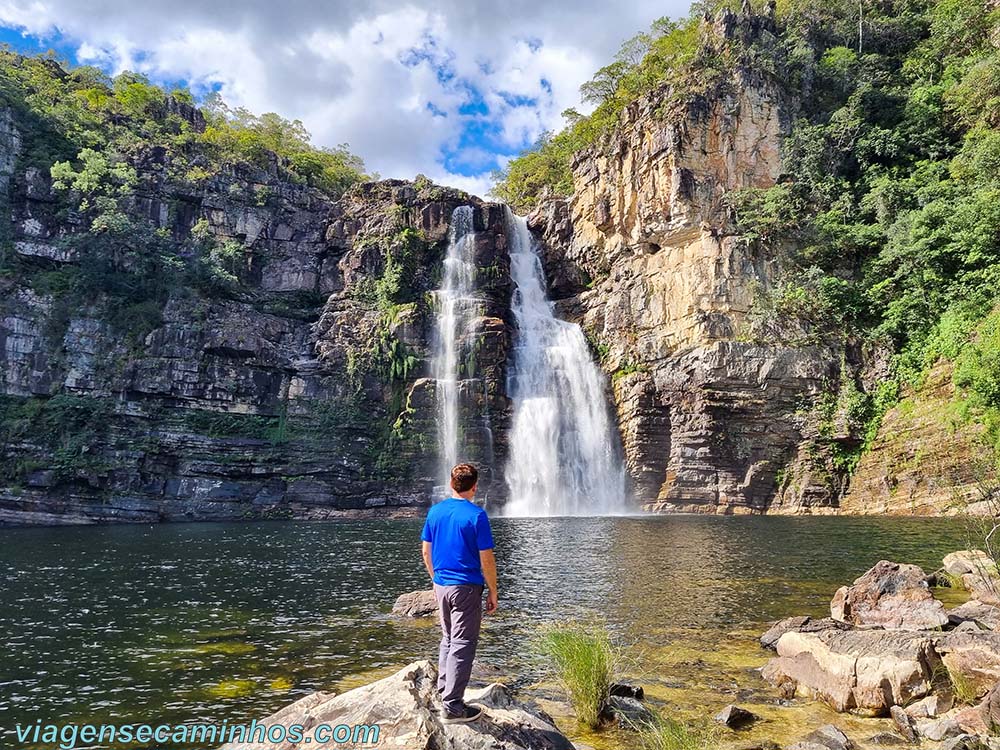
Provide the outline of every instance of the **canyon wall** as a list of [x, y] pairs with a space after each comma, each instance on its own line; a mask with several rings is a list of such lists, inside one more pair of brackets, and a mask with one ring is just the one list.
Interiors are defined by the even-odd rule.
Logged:
[[[55, 192], [47, 175], [22, 163], [22, 126], [10, 110], [0, 110], [0, 188], [5, 188], [11, 231], [0, 279], [0, 524], [265, 518], [322, 518], [368, 510], [383, 512], [429, 503], [436, 467], [434, 382], [427, 377], [433, 326], [433, 290], [438, 286], [451, 213], [457, 205], [474, 205], [484, 315], [465, 336], [476, 356], [465, 365], [469, 410], [488, 411], [492, 423], [470, 438], [472, 457], [484, 463], [488, 494], [492, 461], [502, 461], [507, 402], [503, 392], [510, 328], [506, 319], [510, 292], [502, 207], [428, 182], [382, 181], [357, 185], [338, 200], [290, 179], [276, 159], [268, 170], [230, 164], [198, 183], [175, 178], [163, 149], [149, 149], [133, 160], [139, 185], [129, 199], [129, 213], [149, 219], [182, 260], [196, 236], [233, 257], [244, 282], [232, 295], [181, 288], [155, 311], [141, 306], [112, 311], [101, 298], [68, 305], [66, 291], [93, 260], [76, 254], [66, 239], [87, 229]], [[137, 309], [149, 323], [134, 323]]]
[[[681, 110], [663, 113], [674, 92], [663, 89], [629, 106], [611, 137], [575, 158], [573, 198], [547, 200], [528, 217], [544, 248], [553, 291], [564, 314], [579, 320], [588, 332], [611, 382], [628, 467], [640, 506], [650, 511], [751, 512], [815, 512], [833, 509], [838, 495], [834, 482], [805, 468], [813, 459], [799, 454], [810, 438], [808, 410], [840, 377], [841, 352], [819, 345], [791, 345], [752, 337], [745, 323], [756, 294], [774, 284], [779, 263], [736, 234], [726, 198], [738, 189], [771, 187], [782, 177], [781, 148], [796, 107], [774, 78], [743, 68], [708, 94], [690, 98]], [[721, 46], [739, 35], [742, 46], [774, 44], [773, 24], [768, 17], [721, 14], [712, 29]], [[785, 479], [794, 473], [801, 480], [793, 485]]]

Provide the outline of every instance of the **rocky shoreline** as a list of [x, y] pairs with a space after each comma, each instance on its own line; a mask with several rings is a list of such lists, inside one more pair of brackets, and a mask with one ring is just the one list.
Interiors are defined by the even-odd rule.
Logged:
[[[850, 585], [839, 588], [831, 602], [829, 618], [791, 617], [774, 624], [761, 638], [761, 645], [777, 653], [761, 670], [762, 677], [789, 699], [796, 697], [819, 700], [839, 713], [892, 718], [897, 732], [879, 734], [860, 744], [837, 730], [836, 741], [814, 737], [792, 746], [798, 750], [865, 747], [871, 745], [937, 743], [950, 750], [998, 747], [995, 736], [1000, 726], [1000, 611], [1000, 580], [995, 562], [981, 551], [962, 551], [945, 556], [942, 568], [929, 576], [915, 565], [881, 561]], [[931, 585], [962, 585], [974, 598], [948, 611], [934, 596]]]
[[[698, 744], [678, 744], [680, 750], [723, 747], [750, 750], [853, 750], [904, 745], [956, 750], [999, 748], [1000, 714], [1000, 576], [995, 563], [982, 551], [963, 551], [946, 555], [941, 568], [928, 575], [919, 566], [882, 560], [849, 585], [834, 592], [828, 617], [796, 616], [777, 621], [759, 637], [760, 647], [774, 653], [764, 666], [750, 671], [778, 692], [774, 699], [777, 712], [794, 711], [815, 702], [850, 720], [830, 722], [793, 734], [791, 743], [762, 738], [774, 723], [736, 702], [701, 723], [714, 725], [715, 731], [692, 733]], [[307, 729], [321, 723], [377, 723], [383, 728], [379, 743], [363, 747], [509, 749], [588, 748], [559, 729], [550, 706], [531, 690], [517, 691], [498, 682], [468, 693], [467, 699], [485, 706], [486, 718], [470, 725], [448, 726], [439, 722], [434, 664], [416, 661], [391, 676], [338, 695], [315, 693], [277, 712], [262, 723], [303, 724]], [[659, 701], [654, 693], [647, 709], [641, 687], [631, 686], [625, 698], [620, 686], [609, 695], [607, 726], [618, 728], [594, 743], [602, 747], [646, 747], [634, 730], [656, 720]], [[392, 610], [396, 618], [433, 617], [436, 605], [429, 592], [417, 591], [401, 595]], [[964, 587], [971, 599], [950, 609], [934, 595], [944, 587]], [[285, 743], [286, 750], [304, 745]]]

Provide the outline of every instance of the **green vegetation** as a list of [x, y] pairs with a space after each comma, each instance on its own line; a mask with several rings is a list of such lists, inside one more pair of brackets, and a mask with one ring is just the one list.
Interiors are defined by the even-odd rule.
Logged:
[[362, 162], [343, 145], [333, 149], [314, 147], [301, 121], [288, 121], [273, 113], [255, 115], [242, 108], [230, 109], [217, 94], [207, 97], [202, 109], [205, 127], [197, 126], [191, 92], [181, 89], [169, 92], [149, 82], [144, 76], [126, 71], [112, 78], [92, 66], [67, 67], [50, 56], [23, 57], [7, 49], [0, 49], [0, 106], [11, 107], [26, 127], [21, 129], [25, 139], [21, 168], [35, 167], [46, 173], [58, 163], [79, 163], [99, 181], [78, 183], [89, 192], [105, 183], [100, 173], [110, 166], [126, 179], [130, 163], [154, 147], [162, 147], [171, 177], [197, 182], [208, 178], [229, 163], [242, 162], [265, 169], [279, 167], [286, 178], [314, 186], [334, 196], [365, 177]]
[[[655, 114], [698, 116], [709, 96], [765, 80], [795, 103], [793, 128], [784, 145], [784, 175], [776, 187], [735, 191], [724, 198], [738, 233], [765, 257], [779, 259], [782, 270], [778, 283], [758, 288], [745, 338], [799, 345], [838, 343], [889, 353], [890, 379], [869, 394], [854, 394], [853, 420], [865, 443], [834, 458], [849, 471], [904, 385], [917, 382], [942, 357], [956, 361], [955, 380], [969, 418], [982, 419], [1000, 458], [997, 334], [996, 290], [1000, 277], [1000, 54], [994, 40], [1000, 31], [1000, 10], [985, 0], [893, 0], [873, 5], [845, 1], [780, 0], [773, 18], [775, 35], [743, 33], [742, 20], [724, 44], [700, 20], [706, 11], [718, 18], [722, 9], [738, 10], [729, 0], [697, 2], [688, 18], [672, 23], [660, 22], [625, 44], [615, 60], [582, 89], [583, 98], [597, 108], [586, 118], [569, 111], [567, 128], [547, 136], [497, 175], [496, 194], [521, 209], [531, 206], [545, 190], [564, 195], [572, 190], [569, 166], [574, 153], [591, 146], [599, 150], [629, 104], [645, 97]], [[757, 23], [765, 23], [763, 5], [757, 2]]]
[[[8, 235], [0, 239], [0, 275], [25, 280], [39, 292], [53, 295], [56, 303], [46, 331], [52, 339], [62, 338], [72, 312], [97, 306], [113, 327], [135, 343], [161, 324], [161, 311], [168, 298], [199, 293], [214, 297], [248, 298], [249, 255], [240, 242], [216, 239], [204, 219], [195, 224], [189, 237], [176, 237], [174, 229], [156, 226], [135, 196], [149, 176], [136, 168], [152, 158], [163, 165], [163, 176], [178, 184], [201, 183], [240, 163], [271, 172], [288, 181], [309, 184], [335, 197], [365, 177], [360, 160], [342, 147], [327, 150], [313, 147], [301, 122], [285, 120], [272, 113], [256, 116], [242, 109], [231, 110], [216, 96], [210, 97], [199, 115], [189, 91], [168, 92], [129, 71], [112, 78], [91, 67], [65, 68], [50, 57], [23, 57], [0, 48], [0, 106], [12, 109], [23, 139], [17, 172], [33, 169], [40, 175], [50, 174], [59, 200], [49, 208], [55, 223], [81, 229], [50, 242], [60, 256], [76, 261], [59, 267], [44, 258], [25, 258], [12, 252]], [[266, 185], [246, 186], [246, 201], [265, 206], [272, 198]]]
[[710, 733], [695, 730], [678, 721], [658, 715], [655, 722], [636, 727], [639, 734], [639, 745], [642, 750], [708, 750], [717, 746]]
[[[106, 439], [113, 405], [106, 399], [58, 395], [47, 399], [0, 396], [0, 455], [9, 454], [13, 459], [0, 462], [0, 475], [4, 480], [17, 482], [41, 465], [31, 458], [19, 459], [21, 445], [40, 446], [45, 449], [45, 468], [51, 469], [57, 480], [72, 480], [84, 473], [99, 473], [107, 468], [104, 458], [94, 452], [94, 446]], [[37, 451], [25, 450], [24, 455], [37, 456]]]
[[649, 91], [667, 86], [662, 103], [663, 112], [685, 105], [689, 98], [705, 94], [717, 84], [721, 65], [720, 52], [702, 45], [699, 24], [700, 14], [695, 9], [688, 18], [676, 23], [664, 17], [655, 22], [648, 33], [639, 33], [624, 43], [612, 63], [600, 69], [592, 80], [580, 87], [583, 101], [595, 106], [593, 112], [587, 117], [572, 109], [562, 112], [568, 127], [557, 133], [545, 133], [534, 146], [493, 175], [495, 195], [522, 212], [531, 207], [544, 190], [548, 190], [557, 195], [567, 195], [572, 192], [571, 161], [575, 153], [594, 144], [617, 124], [625, 107]]
[[602, 713], [606, 704], [619, 659], [618, 653], [605, 628], [574, 622], [557, 624], [547, 628], [541, 636], [540, 651], [551, 660], [556, 676], [569, 694], [571, 704], [579, 721], [592, 728], [600, 727]]

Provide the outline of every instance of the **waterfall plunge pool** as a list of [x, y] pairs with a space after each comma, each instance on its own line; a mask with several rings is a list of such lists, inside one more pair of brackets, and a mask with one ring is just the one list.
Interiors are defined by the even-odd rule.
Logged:
[[[314, 690], [340, 690], [372, 680], [418, 658], [434, 658], [438, 633], [434, 621], [397, 621], [387, 615], [397, 594], [427, 586], [419, 554], [420, 519], [303, 523], [282, 522], [0, 529], [0, 735], [20, 722], [171, 723], [257, 719]], [[883, 558], [919, 564], [930, 573], [946, 553], [967, 546], [966, 530], [960, 521], [941, 519], [806, 517], [628, 516], [587, 518], [494, 518], [502, 608], [485, 626], [478, 662], [541, 701], [570, 736], [581, 737], [529, 645], [543, 623], [575, 617], [604, 619], [629, 648], [628, 678], [644, 685], [651, 700], [685, 719], [705, 718], [736, 699], [769, 720], [739, 740], [792, 738], [834, 718], [850, 732], [850, 721], [862, 722], [866, 738], [879, 727], [876, 721], [837, 717], [814, 703], [788, 709], [775, 706], [776, 696], [754, 672], [768, 657], [755, 643], [766, 622], [794, 614], [824, 615], [834, 591]], [[627, 747], [627, 737], [613, 732], [582, 737], [597, 748]]]

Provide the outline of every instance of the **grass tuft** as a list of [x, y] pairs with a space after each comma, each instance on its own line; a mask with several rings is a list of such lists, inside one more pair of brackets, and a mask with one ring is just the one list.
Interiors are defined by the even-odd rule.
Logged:
[[696, 730], [678, 721], [664, 717], [658, 716], [654, 722], [636, 727], [639, 738], [639, 747], [643, 750], [708, 750], [716, 746], [712, 732]]
[[541, 637], [539, 651], [551, 659], [556, 676], [569, 694], [571, 704], [579, 721], [593, 729], [598, 728], [601, 722], [601, 714], [608, 700], [609, 692], [619, 661], [619, 655], [606, 629], [597, 626], [574, 622], [556, 624], [546, 628]]

